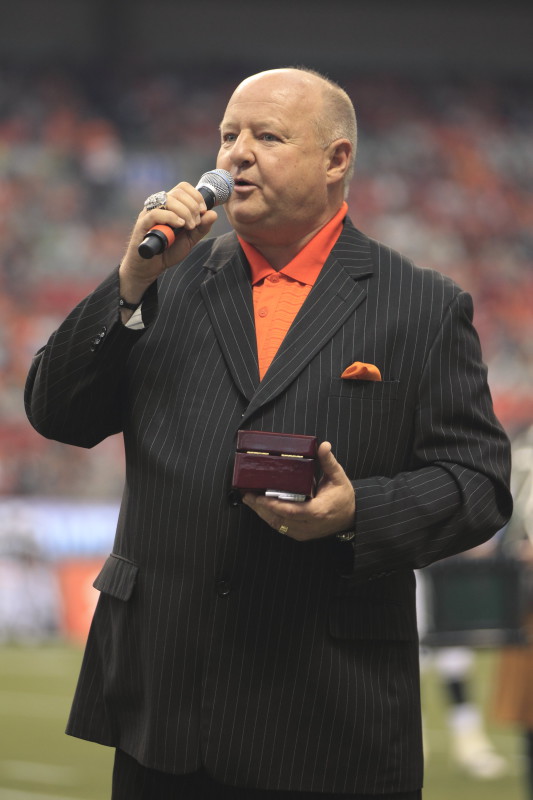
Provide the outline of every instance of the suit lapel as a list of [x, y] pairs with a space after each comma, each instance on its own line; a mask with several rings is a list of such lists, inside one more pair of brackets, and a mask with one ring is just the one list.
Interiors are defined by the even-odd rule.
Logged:
[[249, 402], [259, 385], [256, 339], [253, 312], [252, 292], [249, 268], [243, 253], [239, 248], [234, 233], [221, 238], [214, 247], [206, 267], [210, 271], [201, 288], [203, 298], [222, 352], [234, 381], [240, 391]]
[[249, 403], [245, 419], [264, 404], [270, 402], [288, 386], [332, 337], [366, 296], [366, 283], [361, 280], [372, 274], [373, 266], [368, 238], [355, 229], [347, 218], [343, 231], [326, 262], [315, 285], [299, 312], [263, 380], [259, 381], [251, 283], [248, 264], [232, 233], [222, 237], [214, 247], [206, 267], [210, 273], [200, 288], [219, 343], [235, 383]]

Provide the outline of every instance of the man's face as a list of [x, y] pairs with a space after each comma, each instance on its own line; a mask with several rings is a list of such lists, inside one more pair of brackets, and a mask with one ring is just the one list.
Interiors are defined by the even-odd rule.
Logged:
[[318, 143], [316, 121], [322, 106], [320, 87], [315, 80], [293, 70], [255, 75], [239, 86], [230, 100], [221, 124], [221, 143], [216, 167], [228, 170], [235, 179], [235, 189], [225, 209], [230, 222], [237, 232], [252, 243], [292, 244], [325, 224], [338, 208], [330, 206], [327, 175], [329, 159], [328, 150]]

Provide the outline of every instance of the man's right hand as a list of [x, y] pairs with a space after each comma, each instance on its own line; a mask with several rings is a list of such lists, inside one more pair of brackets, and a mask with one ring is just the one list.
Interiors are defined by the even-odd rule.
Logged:
[[[135, 224], [126, 253], [119, 268], [121, 297], [131, 303], [139, 303], [146, 290], [154, 280], [168, 268], [181, 262], [201, 239], [206, 236], [217, 218], [217, 213], [213, 210], [207, 210], [204, 199], [200, 193], [189, 183], [181, 182], [167, 193], [167, 202], [165, 208], [158, 208], [151, 211], [142, 210]], [[141, 257], [138, 252], [138, 247], [150, 229], [156, 224], [166, 224], [178, 230], [175, 242], [160, 255], [147, 260]]]

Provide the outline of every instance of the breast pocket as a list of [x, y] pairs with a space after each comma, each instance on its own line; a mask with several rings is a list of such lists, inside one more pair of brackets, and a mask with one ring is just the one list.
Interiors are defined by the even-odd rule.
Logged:
[[331, 381], [328, 398], [327, 437], [332, 443], [335, 455], [349, 475], [369, 474], [374, 470], [382, 470], [389, 461], [388, 454], [394, 434], [398, 429], [399, 421], [397, 411], [400, 385], [399, 381], [374, 381], [348, 380], [338, 378]]
[[354, 401], [376, 403], [380, 404], [394, 402], [398, 394], [399, 386], [399, 380], [387, 381], [354, 380], [338, 378], [331, 381], [329, 393], [331, 397], [347, 398], [349, 400]]

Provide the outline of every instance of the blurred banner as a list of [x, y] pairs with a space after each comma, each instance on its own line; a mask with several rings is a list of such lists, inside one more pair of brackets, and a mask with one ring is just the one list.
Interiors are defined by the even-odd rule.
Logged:
[[82, 643], [86, 641], [99, 593], [92, 585], [106, 558], [96, 559], [71, 559], [59, 562], [56, 568], [61, 594], [62, 604], [61, 625], [62, 633], [68, 638]]
[[0, 505], [0, 642], [39, 642], [58, 637], [65, 637], [82, 644], [86, 639], [98, 595], [92, 584], [112, 546], [118, 511], [117, 504], [88, 504], [49, 500], [3, 499]]

